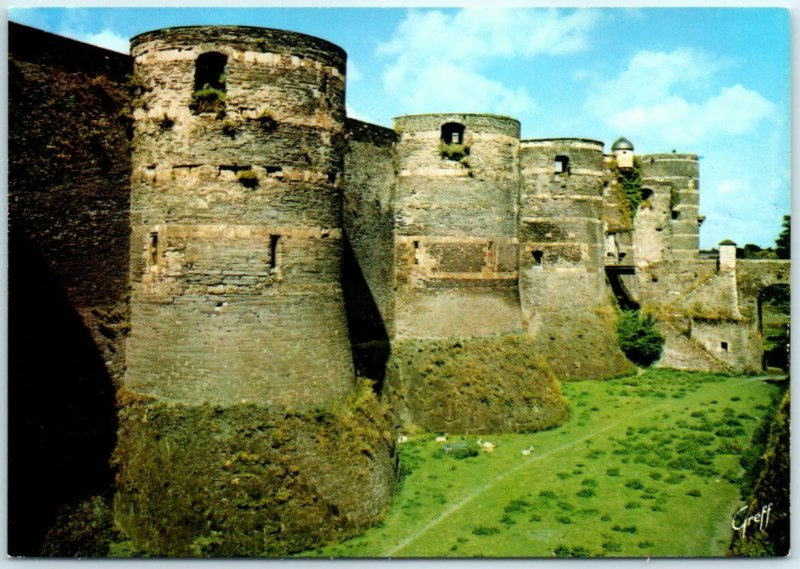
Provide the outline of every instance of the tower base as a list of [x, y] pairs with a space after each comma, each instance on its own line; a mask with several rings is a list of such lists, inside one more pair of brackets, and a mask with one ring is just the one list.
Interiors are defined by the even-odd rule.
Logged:
[[185, 557], [280, 556], [356, 535], [383, 518], [395, 479], [396, 460], [385, 407], [379, 403], [366, 382], [353, 396], [328, 408], [289, 410], [246, 404], [223, 406], [172, 403], [127, 393], [121, 402], [119, 440], [114, 459], [119, 468], [114, 506], [114, 520], [138, 550], [153, 556]]

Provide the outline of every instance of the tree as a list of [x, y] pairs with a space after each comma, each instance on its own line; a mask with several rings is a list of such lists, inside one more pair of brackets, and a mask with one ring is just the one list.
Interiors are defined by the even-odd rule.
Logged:
[[620, 347], [627, 357], [637, 365], [647, 367], [660, 358], [665, 339], [654, 327], [655, 323], [652, 315], [647, 314], [643, 318], [638, 310], [621, 310], [618, 322], [618, 336]]
[[790, 239], [791, 217], [790, 215], [784, 215], [782, 223], [782, 230], [777, 239], [776, 240], [776, 252], [779, 259], [790, 259]]

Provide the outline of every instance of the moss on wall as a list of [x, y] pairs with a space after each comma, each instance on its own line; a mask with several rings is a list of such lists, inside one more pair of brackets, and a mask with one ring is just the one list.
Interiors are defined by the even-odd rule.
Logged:
[[561, 424], [568, 416], [567, 401], [562, 395], [559, 383], [536, 352], [530, 339], [520, 335], [501, 335], [475, 338], [422, 340], [409, 339], [396, 341], [387, 368], [387, 380], [384, 394], [396, 415], [395, 420], [407, 428], [413, 425], [429, 430], [468, 433], [526, 432], [550, 428]]
[[[759, 521], [752, 525], [745, 531], [745, 539], [742, 538], [741, 532], [735, 531], [727, 554], [731, 556], [756, 557], [785, 556], [789, 554], [790, 540], [790, 391], [787, 389], [775, 414], [767, 418], [764, 427], [757, 432], [754, 442], [755, 448], [763, 452], [747, 472], [744, 480], [749, 481], [756, 477], [755, 484], [747, 500], [748, 508], [745, 513], [737, 514], [737, 523], [740, 527], [747, 517], [762, 513], [764, 508], [770, 506], [769, 518], [762, 529]], [[759, 432], [768, 434], [765, 441], [757, 441]]]
[[115, 521], [131, 539], [135, 547], [150, 555], [178, 557], [207, 556], [279, 556], [356, 535], [382, 518], [394, 483], [396, 462], [386, 407], [377, 401], [369, 382], [363, 382], [355, 394], [327, 409], [282, 410], [251, 404], [227, 406], [200, 405], [192, 406], [140, 397], [126, 392], [121, 399], [119, 444], [114, 456], [119, 471], [114, 508]]

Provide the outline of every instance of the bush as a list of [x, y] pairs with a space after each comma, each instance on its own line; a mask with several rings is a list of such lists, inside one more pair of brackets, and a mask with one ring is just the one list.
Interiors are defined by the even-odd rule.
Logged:
[[466, 442], [459, 442], [446, 444], [435, 454], [440, 455], [446, 455], [451, 456], [457, 459], [462, 459], [475, 456], [479, 454], [476, 448]]
[[191, 110], [197, 113], [218, 113], [224, 109], [226, 96], [224, 91], [206, 85], [202, 88], [195, 92], [192, 97]]
[[638, 365], [648, 367], [659, 359], [664, 343], [664, 338], [655, 328], [655, 322], [652, 316], [648, 314], [643, 317], [638, 310], [621, 310], [618, 322], [618, 338], [621, 349], [630, 360]]
[[469, 155], [469, 146], [462, 144], [449, 144], [442, 142], [439, 149], [440, 157], [450, 160], [457, 161], [461, 161]]

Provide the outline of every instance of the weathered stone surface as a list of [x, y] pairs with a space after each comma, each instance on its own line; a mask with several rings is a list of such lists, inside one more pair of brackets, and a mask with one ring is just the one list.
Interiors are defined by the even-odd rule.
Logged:
[[417, 426], [427, 430], [466, 433], [527, 432], [554, 427], [568, 418], [567, 402], [561, 393], [560, 384], [531, 340], [520, 333], [474, 338], [453, 338], [445, 340], [431, 340], [405, 339], [395, 342], [388, 366], [385, 395], [398, 425]]
[[121, 380], [125, 364], [124, 342], [128, 327], [128, 228], [130, 161], [127, 79], [131, 66], [129, 57], [8, 22], [8, 99], [8, 430], [8, 554], [36, 557], [43, 537], [61, 505], [106, 488], [113, 477], [107, 462], [115, 439], [114, 389]]
[[[344, 52], [329, 43], [295, 33], [242, 27], [192, 27], [161, 30], [137, 36], [131, 43], [137, 81], [143, 92], [136, 102], [131, 207], [132, 313], [126, 386], [134, 391], [189, 403], [255, 401], [264, 404], [326, 403], [353, 388], [354, 374], [341, 286], [342, 234], [342, 165], [344, 157]], [[224, 115], [191, 111], [198, 57], [207, 53], [224, 54], [227, 64], [216, 73], [224, 72]]]
[[121, 468], [114, 505], [114, 518], [139, 550], [156, 556], [187, 557], [279, 556], [354, 536], [382, 518], [394, 484], [395, 460], [387, 408], [377, 401], [371, 386], [365, 383], [354, 393], [330, 407], [289, 410], [250, 404], [225, 405], [170, 403], [126, 393], [120, 401], [120, 443], [115, 452], [115, 461]]

